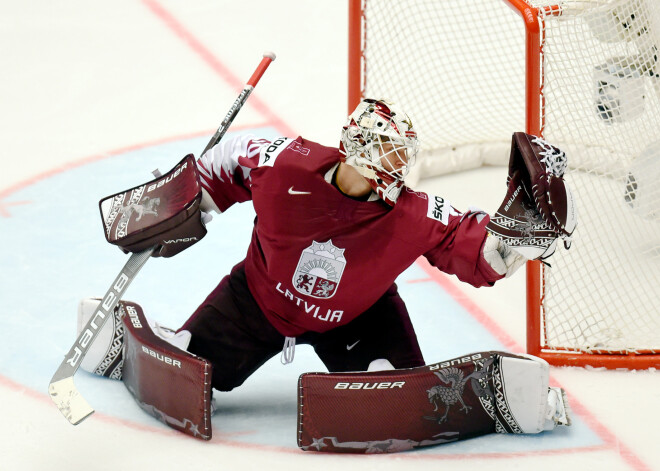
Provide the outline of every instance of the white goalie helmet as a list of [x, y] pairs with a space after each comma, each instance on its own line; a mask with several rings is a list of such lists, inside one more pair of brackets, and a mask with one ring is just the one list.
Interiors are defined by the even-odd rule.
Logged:
[[391, 206], [395, 204], [410, 168], [414, 165], [418, 148], [417, 134], [408, 115], [397, 108], [394, 104], [383, 100], [363, 99], [351, 115], [343, 128], [340, 147], [343, 162], [353, 167], [368, 180], [373, 189], [382, 200]]

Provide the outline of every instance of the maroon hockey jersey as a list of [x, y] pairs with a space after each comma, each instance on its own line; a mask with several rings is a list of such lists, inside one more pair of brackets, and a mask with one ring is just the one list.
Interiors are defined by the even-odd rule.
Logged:
[[459, 213], [445, 199], [404, 187], [395, 206], [391, 207], [380, 201], [359, 201], [346, 196], [328, 181], [340, 159], [339, 150], [302, 139], [279, 138], [271, 142], [244, 135], [223, 141], [203, 155], [198, 161], [203, 185], [221, 212], [236, 203], [252, 200], [257, 215], [245, 267], [248, 285], [258, 304], [272, 324], [284, 335], [294, 337], [306, 331], [322, 332], [347, 323], [366, 310], [379, 299], [401, 273], [422, 254], [437, 268], [475, 286], [491, 285], [501, 278], [482, 257], [488, 217], [482, 213]]

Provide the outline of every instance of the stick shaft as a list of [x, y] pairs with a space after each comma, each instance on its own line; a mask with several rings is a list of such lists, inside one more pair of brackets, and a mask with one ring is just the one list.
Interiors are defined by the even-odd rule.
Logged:
[[[84, 357], [108, 318], [112, 316], [115, 308], [129, 285], [137, 273], [150, 257], [155, 248], [151, 248], [144, 251], [132, 254], [127, 263], [122, 269], [105, 295], [102, 301], [85, 326], [50, 381], [49, 388], [49, 393], [52, 399], [64, 416], [73, 424], [77, 424], [93, 413], [94, 410], [81, 395], [74, 384], [73, 377]], [[214, 135], [207, 145], [202, 154], [218, 143], [224, 135], [229, 127], [270, 64], [275, 58], [274, 53], [266, 53], [232, 106]]]
[[230, 109], [222, 122], [202, 153], [202, 155], [219, 142], [227, 131], [229, 127], [242, 107], [270, 64], [275, 59], [275, 55], [271, 53], [266, 53], [245, 86]]
[[49, 393], [52, 399], [66, 418], [74, 425], [80, 422], [93, 413], [94, 411], [79, 393], [73, 381], [73, 377], [98, 334], [108, 318], [113, 316], [115, 307], [138, 272], [150, 257], [155, 248], [151, 248], [140, 252], [133, 253], [116, 278], [104, 296], [101, 302], [81, 332], [50, 381], [49, 388]]

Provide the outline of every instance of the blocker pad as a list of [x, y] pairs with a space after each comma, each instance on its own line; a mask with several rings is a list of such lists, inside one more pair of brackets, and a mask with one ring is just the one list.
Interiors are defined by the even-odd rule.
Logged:
[[202, 197], [202, 189], [194, 157], [190, 153], [167, 173], [147, 183], [102, 199], [99, 204], [107, 242], [118, 246], [125, 252], [138, 252], [156, 246], [153, 256], [171, 257], [191, 246], [206, 236], [206, 229], [202, 221], [200, 205]]

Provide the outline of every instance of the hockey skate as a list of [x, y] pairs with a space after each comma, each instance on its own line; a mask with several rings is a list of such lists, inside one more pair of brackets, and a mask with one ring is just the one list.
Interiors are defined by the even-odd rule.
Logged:
[[552, 430], [558, 426], [570, 426], [572, 422], [571, 419], [571, 412], [566, 395], [565, 391], [558, 387], [549, 387], [548, 390], [544, 428], [547, 431]]

